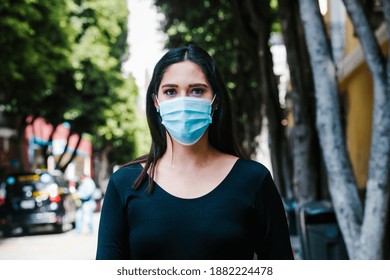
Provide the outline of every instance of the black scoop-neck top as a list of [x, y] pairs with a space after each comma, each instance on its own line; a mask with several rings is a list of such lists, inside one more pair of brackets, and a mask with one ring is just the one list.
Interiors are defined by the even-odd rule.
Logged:
[[269, 172], [262, 164], [250, 160], [238, 159], [223, 181], [206, 195], [190, 199], [177, 197], [167, 192], [156, 183], [152, 194], [146, 194], [147, 183], [136, 191], [131, 187], [143, 168], [140, 164], [129, 165], [120, 169], [111, 176], [104, 199], [99, 226], [98, 245], [96, 259], [120, 259], [187, 260], [196, 259], [200, 260], [215, 259], [253, 259], [255, 253], [258, 259], [293, 259], [287, 223], [282, 201]]

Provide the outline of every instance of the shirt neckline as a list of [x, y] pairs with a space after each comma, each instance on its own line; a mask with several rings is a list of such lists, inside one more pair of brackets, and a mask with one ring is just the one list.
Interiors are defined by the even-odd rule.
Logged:
[[[198, 200], [205, 199], [212, 195], [220, 189], [222, 189], [227, 179], [231, 177], [233, 173], [234, 169], [236, 169], [239, 161], [242, 159], [238, 158], [237, 159], [232, 166], [230, 170], [222, 180], [222, 181], [213, 188], [208, 192], [202, 195], [197, 197], [189, 198], [180, 197], [169, 192], [159, 185], [156, 181], [152, 180], [155, 186], [167, 196], [174, 199], [178, 200], [187, 201], [194, 201]], [[143, 169], [143, 167], [139, 162], [139, 166]], [[150, 176], [147, 172], [147, 175], [150, 179]]]

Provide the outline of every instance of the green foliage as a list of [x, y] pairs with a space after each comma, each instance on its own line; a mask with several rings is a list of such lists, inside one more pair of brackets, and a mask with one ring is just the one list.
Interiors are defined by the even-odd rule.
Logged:
[[148, 134], [145, 117], [136, 110], [135, 105], [137, 102], [137, 96], [138, 90], [133, 78], [129, 77], [124, 82], [116, 91], [118, 100], [115, 104], [103, 112], [105, 123], [98, 128], [97, 133], [97, 137], [95, 137], [95, 146], [104, 146], [110, 143], [113, 148], [111, 155], [111, 161], [120, 164], [130, 161], [132, 159], [148, 152], [150, 146], [151, 140]]
[[124, 78], [121, 72], [122, 62], [128, 56], [127, 43], [127, 23], [128, 13], [126, 0], [21, 0], [15, 1], [5, 0], [0, 2], [0, 56], [1, 60], [0, 75], [0, 104], [6, 111], [14, 116], [42, 116], [55, 125], [65, 121], [71, 124], [72, 133], [88, 133], [92, 136], [96, 151], [110, 145], [116, 148], [111, 160], [118, 162], [130, 159], [146, 150], [136, 146], [139, 142], [144, 145], [148, 142], [145, 130], [145, 121], [140, 120], [135, 109], [136, 105], [137, 91], [132, 77]]
[[113, 53], [125, 53], [126, 49], [117, 49], [117, 38], [121, 36], [122, 32], [127, 33], [120, 28], [127, 19], [127, 11], [123, 1], [112, 1], [88, 0], [86, 1], [71, 2], [70, 9], [70, 19], [73, 29], [72, 38], [74, 42], [70, 58], [73, 69], [73, 77], [78, 94], [72, 99], [69, 110], [64, 115], [65, 119], [72, 123], [73, 129], [77, 132], [85, 132], [92, 133], [96, 130], [98, 126], [105, 122], [104, 118], [101, 112], [111, 105], [111, 103], [116, 101], [116, 87], [120, 86], [123, 82], [120, 71], [121, 60], [111, 54]]
[[75, 43], [71, 58], [72, 64], [75, 70], [74, 74], [75, 84], [80, 94], [72, 103], [71, 109], [66, 113], [66, 117], [71, 121], [74, 128], [80, 132], [88, 132], [94, 134], [94, 146], [97, 151], [107, 146], [112, 146], [111, 160], [118, 163], [128, 161], [137, 154], [136, 141], [136, 132], [138, 123], [137, 114], [135, 110], [137, 94], [135, 83], [132, 77], [126, 79], [122, 76], [121, 69], [122, 59], [127, 56], [127, 22], [128, 12], [125, 1], [121, 0], [110, 1], [94, 0], [87, 0], [72, 4], [71, 21], [75, 31], [74, 36]]
[[33, 114], [39, 111], [40, 103], [46, 98], [52, 95], [57, 82], [57, 77], [69, 67], [70, 42], [67, 34], [69, 27], [67, 20], [67, 6], [65, 0], [52, 1], [48, 0], [27, 0], [13, 1], [5, 0], [0, 3], [0, 56], [1, 60], [0, 75], [0, 101], [5, 108], [7, 112], [24, 115], [28, 112]]

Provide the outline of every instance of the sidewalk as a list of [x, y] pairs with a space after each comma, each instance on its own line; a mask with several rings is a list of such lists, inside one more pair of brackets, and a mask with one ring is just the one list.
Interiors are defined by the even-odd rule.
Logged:
[[303, 256], [301, 243], [300, 239], [298, 235], [291, 235], [290, 237], [291, 243], [293, 250], [295, 260], [303, 260]]

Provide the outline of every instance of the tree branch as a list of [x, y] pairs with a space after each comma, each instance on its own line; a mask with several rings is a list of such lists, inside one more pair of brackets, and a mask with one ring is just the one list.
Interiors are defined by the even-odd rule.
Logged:
[[339, 224], [345, 240], [350, 258], [355, 258], [359, 247], [358, 238], [360, 235], [360, 224], [363, 218], [363, 211], [358, 194], [355, 180], [347, 153], [342, 131], [338, 102], [338, 85], [335, 66], [324, 30], [324, 25], [317, 1], [307, 0], [300, 0], [300, 12], [305, 32], [305, 37], [311, 61], [314, 77], [317, 112], [316, 123], [325, 162], [329, 177], [329, 187], [332, 200]]
[[[388, 86], [389, 81], [386, 81], [385, 62], [381, 52], [380, 47], [372, 29], [369, 24], [360, 1], [356, 0], [343, 0], [349, 15], [351, 19], [365, 56], [367, 64], [373, 77], [374, 85], [374, 98], [373, 119], [371, 143], [368, 181], [367, 181], [364, 217], [362, 228], [361, 242], [362, 246], [358, 258], [365, 259], [381, 259], [383, 256], [383, 245], [385, 233], [385, 223], [387, 216], [389, 200], [388, 188], [389, 176], [390, 150], [390, 111], [387, 109], [390, 102]], [[388, 4], [388, 1], [383, 1], [385, 8]], [[385, 15], [388, 20], [389, 17], [387, 9]]]

